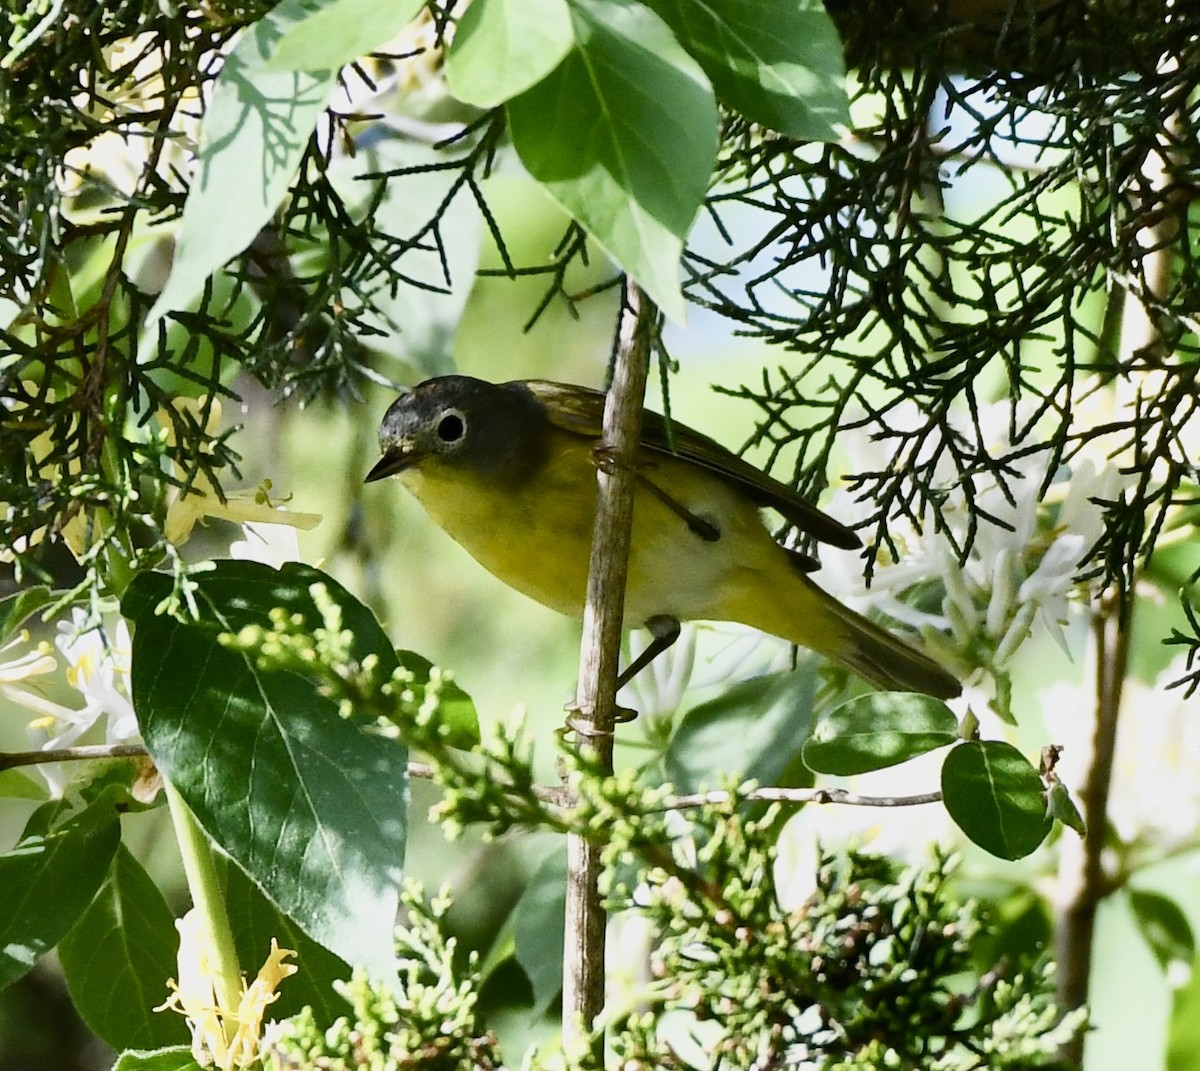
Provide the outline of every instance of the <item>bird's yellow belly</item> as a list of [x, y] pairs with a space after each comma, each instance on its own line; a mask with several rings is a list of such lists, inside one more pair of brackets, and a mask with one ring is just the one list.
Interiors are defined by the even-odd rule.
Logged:
[[[539, 472], [534, 487], [465, 486], [461, 471], [445, 477], [428, 467], [403, 472], [399, 478], [421, 502], [433, 520], [499, 579], [544, 605], [568, 615], [581, 616], [584, 604], [594, 519], [595, 473], [586, 447], [569, 450]], [[755, 507], [719, 480], [693, 466], [668, 460], [642, 470], [685, 509], [715, 524], [721, 534], [718, 540], [705, 540], [691, 530], [685, 520], [644, 487], [637, 488], [625, 612], [626, 622], [633, 627], [661, 614], [681, 619], [721, 618], [731, 590], [744, 592], [747, 580], [765, 556], [782, 555], [763, 525]]]

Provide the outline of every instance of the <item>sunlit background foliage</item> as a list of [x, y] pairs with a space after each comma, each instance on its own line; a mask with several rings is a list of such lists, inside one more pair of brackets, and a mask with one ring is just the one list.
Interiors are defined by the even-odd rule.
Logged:
[[[722, 84], [714, 175], [675, 282], [658, 249], [632, 268], [669, 312], [655, 403], [739, 449], [862, 530], [866, 556], [823, 554], [825, 586], [911, 630], [962, 675], [986, 736], [1009, 739], [1032, 758], [1048, 743], [1065, 745], [1056, 774], [1077, 795], [1086, 790], [1099, 679], [1122, 710], [1095, 882], [1089, 1067], [1196, 1067], [1192, 931], [1200, 783], [1192, 687], [1200, 635], [1192, 609], [1197, 433], [1197, 15], [1181, 3], [978, 6], [964, 12], [867, 1], [829, 5], [849, 63], [849, 132], [825, 141], [810, 115], [745, 116], [735, 90]], [[249, 84], [286, 86], [293, 132], [240, 195], [210, 207], [209, 231], [247, 235], [237, 248], [191, 251], [180, 237], [202, 129], [251, 138], [237, 110], [213, 119], [214, 81], [275, 5], [11, 2], [0, 39], [0, 493], [6, 606], [0, 738], [9, 750], [139, 738], [128, 689], [129, 636], [115, 599], [150, 566], [184, 599], [188, 566], [213, 558], [299, 557], [320, 566], [381, 617], [391, 643], [450, 669], [489, 727], [527, 710], [540, 781], [555, 782], [552, 733], [571, 690], [577, 631], [484, 575], [393, 488], [361, 484], [375, 454], [375, 425], [396, 388], [451, 369], [495, 380], [539, 376], [603, 386], [619, 292], [615, 263], [549, 195], [581, 214], [561, 188], [533, 182], [530, 125], [545, 108], [535, 95], [507, 108], [442, 60], [460, 10], [412, 5], [378, 54], [324, 75], [270, 71], [243, 52]], [[947, 928], [932, 972], [979, 971], [983, 1022], [1031, 1026], [1045, 994], [995, 990], [990, 964], [1043, 962], [1074, 903], [1083, 865], [1076, 833], [1064, 828], [1026, 860], [1004, 863], [972, 847], [949, 878], [878, 864], [860, 901], [819, 847], [855, 838], [904, 862], [929, 862], [929, 843], [964, 844], [939, 806], [914, 809], [807, 808], [766, 824], [780, 841], [747, 884], [775, 867], [756, 925], [821, 888], [856, 939], [877, 938], [864, 907], [918, 897]], [[509, 1064], [552, 1033], [557, 981], [541, 920], [557, 909], [557, 836], [544, 832], [485, 841], [470, 828], [451, 850], [425, 813], [441, 792], [415, 779], [405, 869], [432, 889], [449, 880], [456, 899], [438, 924], [479, 956], [470, 990], [483, 1022], [462, 1021], [462, 1050], [485, 1067], [494, 1030]], [[617, 763], [691, 788], [718, 783], [729, 738], [747, 743], [743, 773], [796, 784], [802, 735], [771, 691], [792, 658], [781, 645], [719, 626], [700, 629], [635, 689], [641, 721], [624, 729]], [[107, 1066], [99, 1043], [69, 1033], [62, 973], [47, 960], [0, 996], [0, 1067]], [[170, 826], [161, 807], [122, 818], [123, 840], [166, 892], [171, 918], [187, 908]], [[62, 795], [76, 769], [60, 764], [33, 775], [0, 772], [6, 849], [40, 799]], [[628, 896], [666, 932], [672, 907], [719, 910], [658, 873]], [[648, 938], [628, 922], [617, 947], [704, 989], [683, 967], [694, 932], [647, 955]], [[938, 768], [918, 761], [853, 783], [864, 792], [901, 794], [937, 788]], [[419, 910], [406, 939], [432, 973], [420, 981], [440, 993], [448, 960]], [[298, 548], [254, 546], [269, 530], [233, 526], [280, 519], [280, 505], [304, 531]], [[630, 1058], [663, 1059], [659, 1039], [633, 1016], [621, 1036]], [[717, 924], [708, 947], [716, 973], [734, 971], [738, 936]], [[183, 293], [172, 269], [192, 255], [217, 257], [205, 282]], [[944, 883], [987, 904], [980, 940], [974, 911], [940, 898]], [[67, 940], [59, 951], [68, 977], [84, 977], [87, 948]], [[690, 146], [688, 182], [708, 184], [703, 146]], [[744, 1029], [795, 1020], [784, 999]], [[358, 1015], [382, 1014], [360, 978]], [[805, 990], [772, 974], [768, 997]], [[164, 1033], [186, 1043], [181, 1020], [161, 1014]], [[279, 1016], [300, 1010], [282, 977]], [[873, 961], [886, 974], [903, 930]]]

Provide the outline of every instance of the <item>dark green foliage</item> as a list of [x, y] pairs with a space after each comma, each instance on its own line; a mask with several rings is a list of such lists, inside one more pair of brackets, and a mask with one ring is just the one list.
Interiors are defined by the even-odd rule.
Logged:
[[949, 1069], [992, 1068], [1063, 1068], [1057, 1048], [1082, 1026], [1078, 1015], [1063, 1019], [1052, 1003], [1052, 972], [1031, 964], [992, 963], [981, 975], [973, 953], [986, 925], [978, 905], [958, 902], [947, 883], [954, 863], [939, 857], [930, 866], [903, 868], [884, 858], [848, 852], [821, 858], [812, 896], [788, 908], [779, 903], [773, 842], [758, 824], [707, 807], [691, 814], [694, 859], [688, 858], [685, 840], [671, 859], [641, 875], [643, 884], [617, 890], [609, 899], [618, 907], [633, 907], [652, 921], [659, 936], [650, 974], [668, 984], [653, 988], [649, 1011], [628, 1016], [609, 1035], [622, 1058], [665, 1069], [701, 1066], [682, 1054], [681, 1037], [696, 1037], [724, 1069], [797, 1065], [819, 1069], [905, 1067]]

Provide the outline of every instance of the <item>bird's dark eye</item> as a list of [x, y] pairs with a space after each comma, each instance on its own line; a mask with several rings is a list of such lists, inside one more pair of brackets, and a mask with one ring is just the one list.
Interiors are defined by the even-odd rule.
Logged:
[[465, 422], [462, 416], [454, 411], [444, 415], [438, 425], [437, 432], [440, 439], [446, 443], [454, 443], [461, 439], [465, 432]]

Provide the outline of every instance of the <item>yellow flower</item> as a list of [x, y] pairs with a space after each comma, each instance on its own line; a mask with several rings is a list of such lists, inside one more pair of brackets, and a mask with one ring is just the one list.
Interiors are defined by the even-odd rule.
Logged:
[[[275, 504], [269, 496], [270, 482], [255, 490], [227, 492], [223, 502], [203, 470], [192, 473], [190, 485], [186, 491], [172, 490], [164, 527], [166, 539], [177, 547], [188, 539], [196, 523], [207, 516], [240, 523], [253, 522], [287, 525], [308, 531], [320, 522], [322, 515], [284, 510]], [[178, 397], [172, 400], [172, 406], [178, 414], [189, 414], [198, 425], [208, 408], [203, 430], [210, 435], [216, 434], [222, 411], [220, 400], [214, 397], [207, 399]], [[169, 444], [175, 444], [174, 423], [169, 413], [159, 411], [159, 420]], [[186, 481], [189, 474], [177, 463], [175, 469], [177, 480]]]
[[297, 966], [285, 962], [295, 951], [280, 948], [273, 937], [269, 956], [253, 982], [247, 987], [244, 982], [237, 1008], [221, 1006], [207, 947], [202, 936], [204, 928], [200, 917], [194, 909], [175, 922], [181, 936], [178, 957], [179, 981], [170, 980], [171, 997], [155, 1010], [173, 1009], [184, 1015], [192, 1035], [192, 1051], [198, 1063], [225, 1071], [253, 1066], [258, 1060], [266, 1010], [278, 997], [278, 988], [282, 981], [297, 971]]

